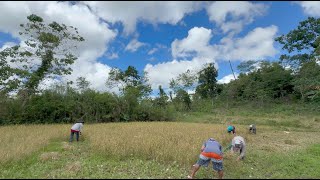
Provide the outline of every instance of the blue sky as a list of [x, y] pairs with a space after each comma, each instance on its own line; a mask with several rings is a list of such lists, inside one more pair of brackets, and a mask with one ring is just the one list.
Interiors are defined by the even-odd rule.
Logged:
[[[236, 67], [243, 61], [264, 59], [275, 60], [283, 53], [279, 44], [275, 42], [274, 38], [287, 33], [297, 27], [299, 23], [309, 16], [320, 17], [320, 2], [261, 1], [211, 2], [190, 1], [182, 2], [167, 1], [151, 2], [138, 1], [134, 2], [93, 2], [95, 1], [74, 3], [62, 2], [16, 2], [2, 1], [0, 5], [0, 16], [5, 18], [0, 18], [0, 49], [23, 42], [18, 35], [19, 29], [19, 24], [26, 22], [26, 16], [33, 13], [39, 15], [48, 21], [55, 21], [78, 27], [80, 33], [86, 40], [84, 44], [80, 44], [77, 53], [79, 59], [73, 66], [73, 74], [62, 78], [63, 81], [74, 80], [80, 76], [84, 76], [91, 84], [92, 88], [102, 91], [109, 90], [105, 85], [105, 81], [111, 68], [116, 67], [124, 70], [130, 65], [136, 67], [139, 72], [148, 71], [150, 82], [156, 93], [158, 85], [162, 85], [167, 91], [169, 80], [189, 69], [196, 72], [206, 63], [214, 62], [217, 66], [219, 83], [228, 83], [233, 77], [229, 63], [229, 59], [237, 76], [239, 72]], [[57, 80], [47, 79], [42, 84], [43, 89]]]

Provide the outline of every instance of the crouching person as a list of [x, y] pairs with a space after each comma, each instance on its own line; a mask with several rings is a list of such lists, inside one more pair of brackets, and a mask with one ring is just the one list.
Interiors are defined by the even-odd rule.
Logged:
[[232, 153], [239, 153], [240, 151], [240, 155], [237, 157], [237, 161], [242, 160], [245, 158], [246, 152], [246, 145], [243, 137], [239, 136], [235, 136], [232, 140], [231, 154]]
[[70, 138], [69, 142], [72, 142], [73, 141], [73, 137], [75, 133], [76, 135], [76, 140], [79, 141], [79, 135], [81, 135], [81, 132], [83, 127], [84, 121], [81, 119], [71, 127], [71, 131]]
[[256, 125], [255, 124], [251, 124], [249, 127], [249, 132], [252, 133], [256, 134]]
[[201, 149], [201, 153], [197, 162], [193, 166], [191, 173], [192, 174], [188, 176], [189, 179], [193, 179], [197, 171], [199, 170], [200, 166], [204, 166], [207, 167], [211, 160], [213, 167], [213, 169], [218, 172], [219, 179], [222, 179], [223, 175], [223, 158], [222, 147], [215, 139], [211, 138], [210, 138], [202, 145]]

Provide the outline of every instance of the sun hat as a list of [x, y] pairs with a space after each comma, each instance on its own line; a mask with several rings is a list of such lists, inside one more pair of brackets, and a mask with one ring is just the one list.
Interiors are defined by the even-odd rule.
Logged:
[[242, 144], [242, 141], [238, 139], [235, 139], [235, 148], [241, 148]]

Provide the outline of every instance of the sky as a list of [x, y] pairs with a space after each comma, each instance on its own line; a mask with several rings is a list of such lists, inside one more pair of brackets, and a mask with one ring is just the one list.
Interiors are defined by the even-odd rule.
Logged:
[[[230, 62], [237, 78], [239, 74], [237, 67], [241, 62], [249, 60], [262, 60], [277, 61], [280, 55], [284, 53], [280, 44], [273, 39], [287, 33], [297, 27], [301, 21], [306, 20], [309, 16], [320, 18], [320, 2], [312, 1], [187, 1], [76, 1], [69, 2], [41, 1], [0, 1], [0, 50], [23, 42], [23, 38], [19, 36], [19, 24], [26, 23], [28, 14], [36, 14], [40, 16], [47, 22], [54, 21], [77, 27], [81, 36], [85, 39], [84, 43], [79, 43], [77, 51], [78, 59], [72, 66], [73, 70], [72, 74], [62, 77], [61, 81], [66, 82], [71, 80], [75, 82], [78, 77], [85, 77], [90, 83], [91, 88], [100, 91], [110, 91], [105, 84], [111, 68], [118, 68], [124, 71], [129, 66], [134, 66], [140, 73], [147, 72], [154, 95], [157, 91], [160, 84], [168, 93], [170, 79], [175, 78], [188, 70], [196, 72], [203, 68], [206, 63], [214, 63], [218, 72], [217, 83], [227, 83], [234, 79], [230, 66]], [[46, 79], [39, 85], [44, 89], [59, 80]]]

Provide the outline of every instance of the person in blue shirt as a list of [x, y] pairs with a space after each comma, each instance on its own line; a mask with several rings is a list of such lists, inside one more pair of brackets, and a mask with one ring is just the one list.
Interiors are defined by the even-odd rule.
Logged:
[[203, 166], [207, 167], [210, 162], [211, 161], [213, 165], [213, 169], [217, 171], [219, 176], [219, 179], [222, 179], [223, 175], [223, 154], [222, 147], [219, 142], [212, 138], [210, 138], [205, 142], [204, 142], [201, 148], [201, 153], [200, 153], [198, 161], [193, 166], [191, 173], [191, 175], [188, 175], [188, 179], [193, 179], [196, 173], [199, 169], [202, 165]]

